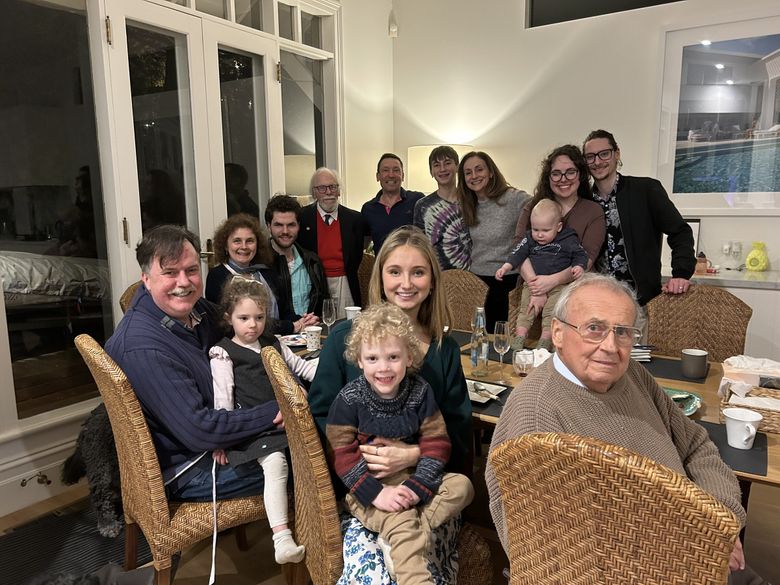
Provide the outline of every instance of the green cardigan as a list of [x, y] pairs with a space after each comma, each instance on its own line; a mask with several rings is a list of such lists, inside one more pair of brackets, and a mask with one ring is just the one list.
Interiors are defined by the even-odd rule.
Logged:
[[[436, 401], [442, 413], [452, 445], [452, 450], [448, 470], [465, 472], [468, 463], [472, 436], [471, 423], [472, 411], [461, 363], [460, 348], [454, 339], [445, 335], [440, 348], [435, 340], [431, 343], [418, 374], [432, 387]], [[351, 321], [347, 320], [334, 327], [324, 343], [316, 374], [309, 391], [308, 398], [311, 411], [323, 437], [325, 433], [326, 420], [331, 405], [344, 385], [360, 376], [361, 370], [346, 360], [344, 354], [346, 339], [351, 330]]]

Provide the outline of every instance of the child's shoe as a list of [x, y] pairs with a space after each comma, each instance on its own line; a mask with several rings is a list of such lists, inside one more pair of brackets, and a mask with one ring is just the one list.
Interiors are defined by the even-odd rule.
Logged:
[[525, 337], [523, 336], [517, 336], [512, 339], [511, 345], [511, 349], [514, 350], [520, 350], [524, 349]]
[[551, 352], [554, 352], [554, 350], [551, 338], [540, 339], [537, 343], [536, 348], [539, 349], [545, 349]]

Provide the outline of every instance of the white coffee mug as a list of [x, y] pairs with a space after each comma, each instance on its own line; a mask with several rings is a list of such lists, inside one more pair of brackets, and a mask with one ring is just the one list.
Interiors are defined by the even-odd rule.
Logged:
[[322, 326], [307, 326], [304, 330], [304, 336], [306, 340], [306, 346], [308, 351], [312, 351], [320, 349], [321, 345], [321, 340]]
[[361, 311], [361, 307], [357, 306], [348, 306], [346, 307], [345, 308], [346, 318], [348, 319], [352, 319], [358, 315]]
[[757, 431], [763, 418], [760, 413], [744, 408], [727, 408], [722, 411], [726, 422], [727, 438], [729, 446], [739, 449], [748, 450], [752, 448]]

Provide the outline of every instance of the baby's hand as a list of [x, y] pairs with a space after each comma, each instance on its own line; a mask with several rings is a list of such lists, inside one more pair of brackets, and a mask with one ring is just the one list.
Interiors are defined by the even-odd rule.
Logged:
[[575, 280], [579, 278], [583, 275], [584, 271], [584, 270], [581, 266], [577, 265], [576, 265], [571, 268], [571, 272], [572, 276]]
[[496, 280], [501, 281], [503, 280], [503, 276], [509, 271], [513, 268], [512, 267], [510, 263], [505, 263], [496, 271], [495, 276]]
[[408, 501], [408, 495], [400, 488], [409, 489], [402, 486], [385, 486], [378, 495], [372, 502], [373, 506], [380, 510], [387, 512], [398, 512], [410, 508], [411, 506]]
[[228, 465], [228, 459], [226, 453], [223, 449], [215, 449], [212, 454], [213, 459], [220, 465]]

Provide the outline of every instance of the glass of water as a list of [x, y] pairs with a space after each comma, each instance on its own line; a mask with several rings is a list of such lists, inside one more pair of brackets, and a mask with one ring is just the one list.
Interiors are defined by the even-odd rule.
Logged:
[[323, 301], [322, 316], [322, 321], [328, 326], [327, 333], [329, 334], [331, 326], [335, 323], [337, 314], [337, 303], [335, 299], [326, 299]]
[[499, 376], [499, 383], [505, 384], [507, 383], [503, 378], [503, 355], [509, 350], [510, 344], [510, 340], [508, 323], [505, 321], [497, 321], [494, 326], [493, 345], [495, 350], [499, 355], [500, 359]]

